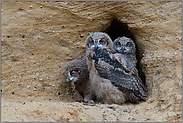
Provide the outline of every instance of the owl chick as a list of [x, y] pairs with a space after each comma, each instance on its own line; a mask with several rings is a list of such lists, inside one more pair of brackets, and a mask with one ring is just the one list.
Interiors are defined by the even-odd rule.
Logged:
[[[68, 82], [71, 83], [75, 90], [76, 89], [82, 97], [83, 98], [84, 98], [88, 95], [90, 90], [91, 90], [91, 87], [88, 81], [89, 81], [89, 73], [88, 68], [86, 62], [86, 57], [84, 56], [79, 56], [78, 58], [70, 62], [66, 65], [64, 73], [63, 73], [65, 77], [66, 77]], [[89, 97], [92, 99], [93, 99], [93, 97]]]
[[141, 80], [138, 76], [138, 72], [134, 65], [131, 62], [124, 54], [117, 53], [116, 51], [112, 49], [113, 44], [111, 38], [105, 33], [100, 32], [96, 32], [91, 34], [87, 37], [87, 38], [85, 42], [86, 50], [86, 58], [89, 72], [90, 72], [89, 76], [90, 76], [89, 80], [90, 80], [92, 87], [93, 91], [97, 97], [97, 99], [101, 100], [104, 103], [109, 103], [109, 104], [113, 103], [120, 104], [124, 103], [127, 99], [132, 98], [138, 102], [138, 98], [140, 98], [147, 101], [147, 97], [146, 88], [143, 84]]
[[114, 40], [113, 47], [114, 50], [119, 53], [124, 54], [129, 58], [135, 67], [136, 67], [137, 62], [136, 55], [136, 48], [135, 43], [131, 39], [124, 36], [122, 37], [118, 37], [118, 38]]

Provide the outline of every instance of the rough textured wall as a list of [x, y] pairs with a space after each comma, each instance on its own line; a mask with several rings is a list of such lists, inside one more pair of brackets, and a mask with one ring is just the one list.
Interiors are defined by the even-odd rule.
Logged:
[[[4, 2], [1, 2], [1, 53], [1, 74], [2, 121], [68, 121], [130, 121], [182, 121], [182, 59], [181, 55], [182, 51], [182, 2], [161, 2], [157, 1], [129, 2], [79, 2]], [[115, 19], [126, 25], [129, 30], [135, 35], [136, 42], [138, 49], [139, 64], [145, 76], [145, 81], [148, 88], [148, 101], [138, 104], [112, 105], [116, 110], [108, 109], [106, 104], [92, 107], [90, 106], [85, 106], [80, 103], [75, 103], [76, 96], [71, 94], [62, 74], [65, 64], [81, 55], [85, 55], [85, 49], [84, 44], [87, 37], [91, 32], [106, 31], [110, 27], [111, 22]], [[68, 112], [63, 117], [62, 111]], [[37, 106], [39, 102], [43, 106]], [[60, 110], [60, 108], [66, 107], [66, 109]], [[116, 115], [110, 114], [111, 112]], [[8, 116], [10, 113], [11, 117]]]

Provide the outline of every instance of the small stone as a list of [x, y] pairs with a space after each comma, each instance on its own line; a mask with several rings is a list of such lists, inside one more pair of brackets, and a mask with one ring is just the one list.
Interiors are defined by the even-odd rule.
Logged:
[[39, 7], [42, 9], [42, 6]]
[[21, 103], [21, 101], [18, 102]]
[[138, 114], [138, 110], [136, 110], [135, 113]]
[[20, 108], [15, 108], [15, 110], [18, 110]]
[[125, 112], [130, 113], [131, 111], [131, 109], [124, 109], [123, 112]]
[[31, 4], [30, 8], [34, 7], [32, 6]]
[[49, 86], [49, 84], [45, 84], [45, 86]]
[[30, 85], [28, 85], [27, 88], [30, 88]]
[[107, 106], [107, 108], [114, 109], [114, 107], [112, 106]]
[[43, 82], [45, 80], [43, 79], [39, 79], [39, 82]]
[[83, 38], [85, 36], [81, 35], [80, 34], [80, 38]]
[[22, 85], [20, 82], [18, 85]]
[[55, 85], [51, 85], [54, 87], [55, 87]]
[[90, 103], [85, 103], [84, 101], [83, 105], [94, 106], [96, 104]]

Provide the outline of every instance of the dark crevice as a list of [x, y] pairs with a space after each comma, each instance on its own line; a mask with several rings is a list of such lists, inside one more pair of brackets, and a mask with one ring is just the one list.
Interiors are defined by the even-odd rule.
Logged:
[[106, 29], [107, 30], [103, 32], [105, 32], [110, 36], [113, 41], [117, 38], [120, 37], [124, 36], [130, 38], [135, 42], [136, 38], [135, 40], [135, 35], [127, 28], [129, 28], [127, 24], [125, 23], [121, 23], [121, 22], [116, 20], [115, 18], [111, 23], [110, 26]]
[[114, 41], [116, 38], [125, 36], [126, 37], [131, 38], [134, 42], [136, 46], [136, 57], [138, 61], [137, 66], [137, 68], [139, 72], [139, 76], [143, 82], [145, 85], [146, 83], [146, 78], [143, 72], [142, 71], [142, 65], [141, 67], [140, 62], [142, 58], [142, 53], [141, 55], [139, 51], [140, 47], [138, 47], [135, 36], [132, 31], [130, 31], [128, 26], [127, 23], [123, 23], [115, 19], [113, 20], [112, 20], [110, 25], [106, 30], [102, 31], [106, 33], [111, 37], [111, 39]]

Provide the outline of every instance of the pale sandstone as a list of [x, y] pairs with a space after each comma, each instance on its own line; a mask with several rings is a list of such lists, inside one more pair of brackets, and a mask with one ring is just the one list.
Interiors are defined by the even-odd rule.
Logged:
[[[60, 122], [103, 121], [125, 122], [130, 121], [139, 121], [144, 122], [149, 121], [153, 122], [166, 121], [182, 121], [182, 44], [182, 2], [160, 2], [158, 1], [150, 2], [145, 1], [141, 2], [75, 2], [11, 2], [3, 1], [1, 4], [1, 54], [1, 103], [1, 121], [19, 122], [23, 121], [32, 122], [36, 121], [43, 122]], [[138, 47], [141, 66], [146, 78], [146, 84], [148, 88], [148, 101], [138, 104], [112, 105], [116, 110], [109, 109], [107, 104], [98, 104], [98, 106], [86, 106], [81, 103], [74, 102], [77, 98], [75, 94], [71, 94], [68, 85], [65, 81], [62, 73], [65, 64], [81, 55], [85, 54], [84, 42], [87, 37], [91, 32], [104, 31], [109, 27], [113, 19], [116, 19], [123, 23], [127, 23], [129, 28], [136, 38], [136, 43]]]

